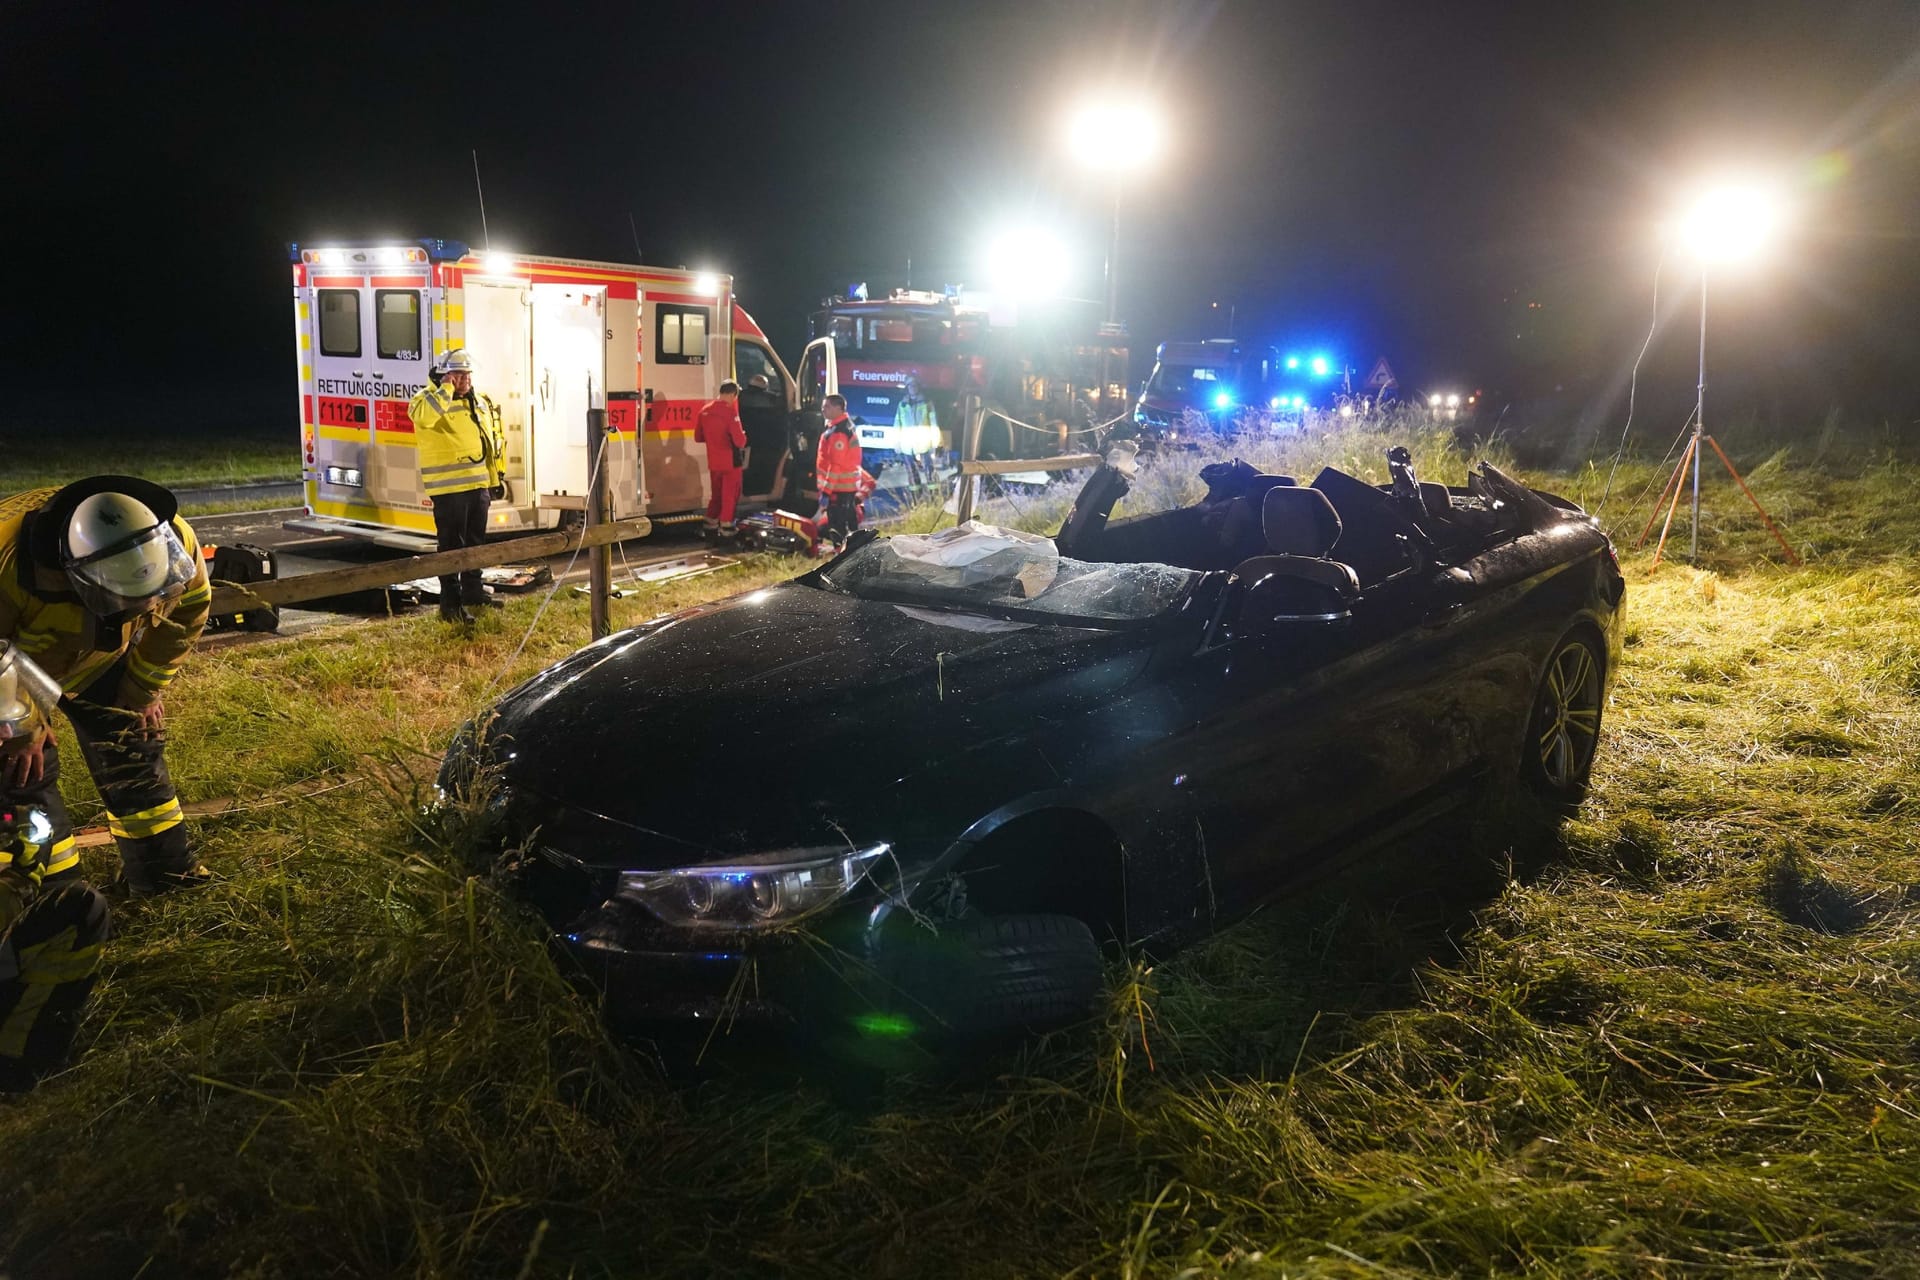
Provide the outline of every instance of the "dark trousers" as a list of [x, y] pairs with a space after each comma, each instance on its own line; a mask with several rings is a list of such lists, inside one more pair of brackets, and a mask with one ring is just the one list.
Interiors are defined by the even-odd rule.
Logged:
[[54, 885], [32, 897], [25, 910], [0, 934], [0, 1093], [29, 1090], [41, 1077], [65, 1065], [99, 969], [102, 945], [109, 930], [109, 912], [103, 896], [82, 883]]
[[[104, 804], [129, 887], [153, 892], [166, 877], [192, 870], [194, 863], [179, 803], [164, 760], [165, 731], [147, 731], [134, 713], [110, 706], [124, 671], [124, 657], [85, 689], [60, 702]], [[49, 883], [78, 878], [78, 864], [70, 819], [58, 786], [62, 759], [56, 743], [50, 739], [44, 750], [44, 775], [38, 783], [23, 789], [0, 784], [0, 797], [17, 810], [44, 809], [52, 833], [35, 856], [47, 866]]]
[[[481, 545], [485, 540], [490, 501], [488, 491], [483, 488], [433, 496], [432, 505], [438, 550], [445, 551]], [[448, 609], [460, 604], [476, 605], [485, 600], [481, 569], [477, 568], [456, 574], [439, 575], [441, 608]]]
[[843, 542], [859, 525], [859, 497], [853, 493], [836, 493], [828, 496], [827, 519], [828, 535], [836, 543]]

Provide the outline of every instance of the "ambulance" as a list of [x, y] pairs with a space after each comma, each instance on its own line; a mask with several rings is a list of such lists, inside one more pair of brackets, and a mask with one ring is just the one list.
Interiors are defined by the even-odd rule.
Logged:
[[[429, 240], [290, 245], [298, 365], [305, 517], [289, 527], [415, 549], [432, 546], [433, 519], [420, 474], [408, 402], [425, 385], [433, 357], [464, 347], [475, 361], [474, 389], [497, 402], [506, 436], [506, 494], [490, 505], [490, 533], [550, 529], [583, 518], [589, 484], [588, 409], [605, 409], [609, 431], [604, 463], [615, 518], [697, 519], [707, 500], [706, 449], [692, 439], [696, 414], [723, 381], [761, 374], [789, 410], [801, 401], [800, 389], [759, 326], [734, 298], [732, 277], [723, 274], [498, 252], [476, 253], [460, 241]], [[830, 344], [813, 343], [802, 358], [813, 383], [837, 385]], [[754, 441], [756, 449], [784, 449], [784, 441]]]

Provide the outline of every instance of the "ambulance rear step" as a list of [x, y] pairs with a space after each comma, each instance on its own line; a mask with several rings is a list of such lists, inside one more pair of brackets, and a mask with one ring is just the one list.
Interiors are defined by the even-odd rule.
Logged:
[[391, 549], [412, 552], [431, 552], [437, 550], [437, 541], [433, 535], [407, 532], [380, 525], [328, 516], [311, 515], [282, 523], [287, 530], [326, 536], [341, 536], [357, 538]]

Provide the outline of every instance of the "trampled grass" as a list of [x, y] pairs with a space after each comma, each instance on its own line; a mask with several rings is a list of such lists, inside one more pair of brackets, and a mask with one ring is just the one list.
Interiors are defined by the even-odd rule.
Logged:
[[[1559, 830], [1454, 824], [1274, 904], [1208, 945], [1161, 964], [1117, 965], [1106, 1018], [968, 1074], [857, 1082], [836, 1069], [673, 1082], [603, 1034], [594, 1009], [559, 980], [523, 916], [463, 870], [454, 830], [413, 816], [448, 732], [487, 695], [572, 648], [585, 634], [584, 605], [561, 598], [514, 657], [535, 606], [519, 602], [466, 642], [426, 618], [198, 655], [171, 699], [175, 772], [187, 797], [244, 796], [252, 806], [197, 824], [220, 884], [190, 897], [125, 906], [78, 1067], [0, 1111], [0, 1179], [14, 1189], [0, 1238], [18, 1276], [201, 1275], [1249, 1275], [1920, 1275], [1920, 890], [1920, 722], [1920, 508], [1906, 500], [1910, 460], [1869, 451], [1806, 466], [1790, 452], [1740, 462], [1808, 564], [1790, 567], [1729, 481], [1710, 482], [1704, 565], [1649, 568], [1650, 550], [1629, 554], [1629, 638], [1590, 800]], [[793, 573], [786, 561], [616, 601], [616, 624]], [[1287, 445], [1286, 470], [1353, 458], [1378, 477], [1381, 437], [1352, 431]], [[1605, 514], [1630, 543], [1652, 502], [1622, 499], [1665, 473], [1644, 463], [1622, 470]], [[1426, 476], [1459, 481], [1437, 435], [1416, 451]], [[1605, 474], [1530, 477], [1593, 502]], [[68, 794], [83, 819], [96, 807], [78, 770]]]

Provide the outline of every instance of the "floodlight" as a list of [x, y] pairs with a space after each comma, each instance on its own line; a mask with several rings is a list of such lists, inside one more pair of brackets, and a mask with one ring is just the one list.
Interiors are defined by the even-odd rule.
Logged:
[[[1700, 273], [1699, 361], [1692, 437], [1667, 485], [1673, 497], [1653, 562], [1657, 567], [1690, 463], [1692, 476], [1690, 556], [1697, 564], [1700, 526], [1700, 495], [1703, 446], [1711, 446], [1751, 500], [1791, 561], [1799, 558], [1739, 476], [1732, 463], [1705, 429], [1705, 405], [1708, 277], [1712, 268], [1739, 264], [1754, 259], [1778, 231], [1784, 220], [1785, 204], [1778, 190], [1759, 181], [1724, 182], [1702, 189], [1684, 213], [1667, 226], [1671, 242], [1695, 259]], [[1654, 523], [1651, 518], [1639, 541], [1644, 542]], [[1659, 501], [1667, 502], [1666, 490]]]
[[507, 274], [514, 271], [514, 262], [511, 256], [505, 253], [489, 253], [486, 257], [484, 263], [486, 271], [491, 274]]
[[1164, 124], [1160, 113], [1144, 100], [1114, 96], [1085, 100], [1069, 114], [1065, 136], [1071, 154], [1085, 167], [1104, 172], [1135, 172], [1147, 166], [1157, 157], [1164, 143]]
[[720, 291], [720, 281], [718, 275], [713, 273], [703, 273], [695, 277], [693, 284], [694, 292], [707, 295], [717, 295]]
[[1730, 183], [1709, 188], [1699, 195], [1670, 227], [1675, 242], [1702, 262], [1721, 264], [1751, 260], [1772, 238], [1783, 218], [1782, 201], [1775, 191], [1759, 183]]

